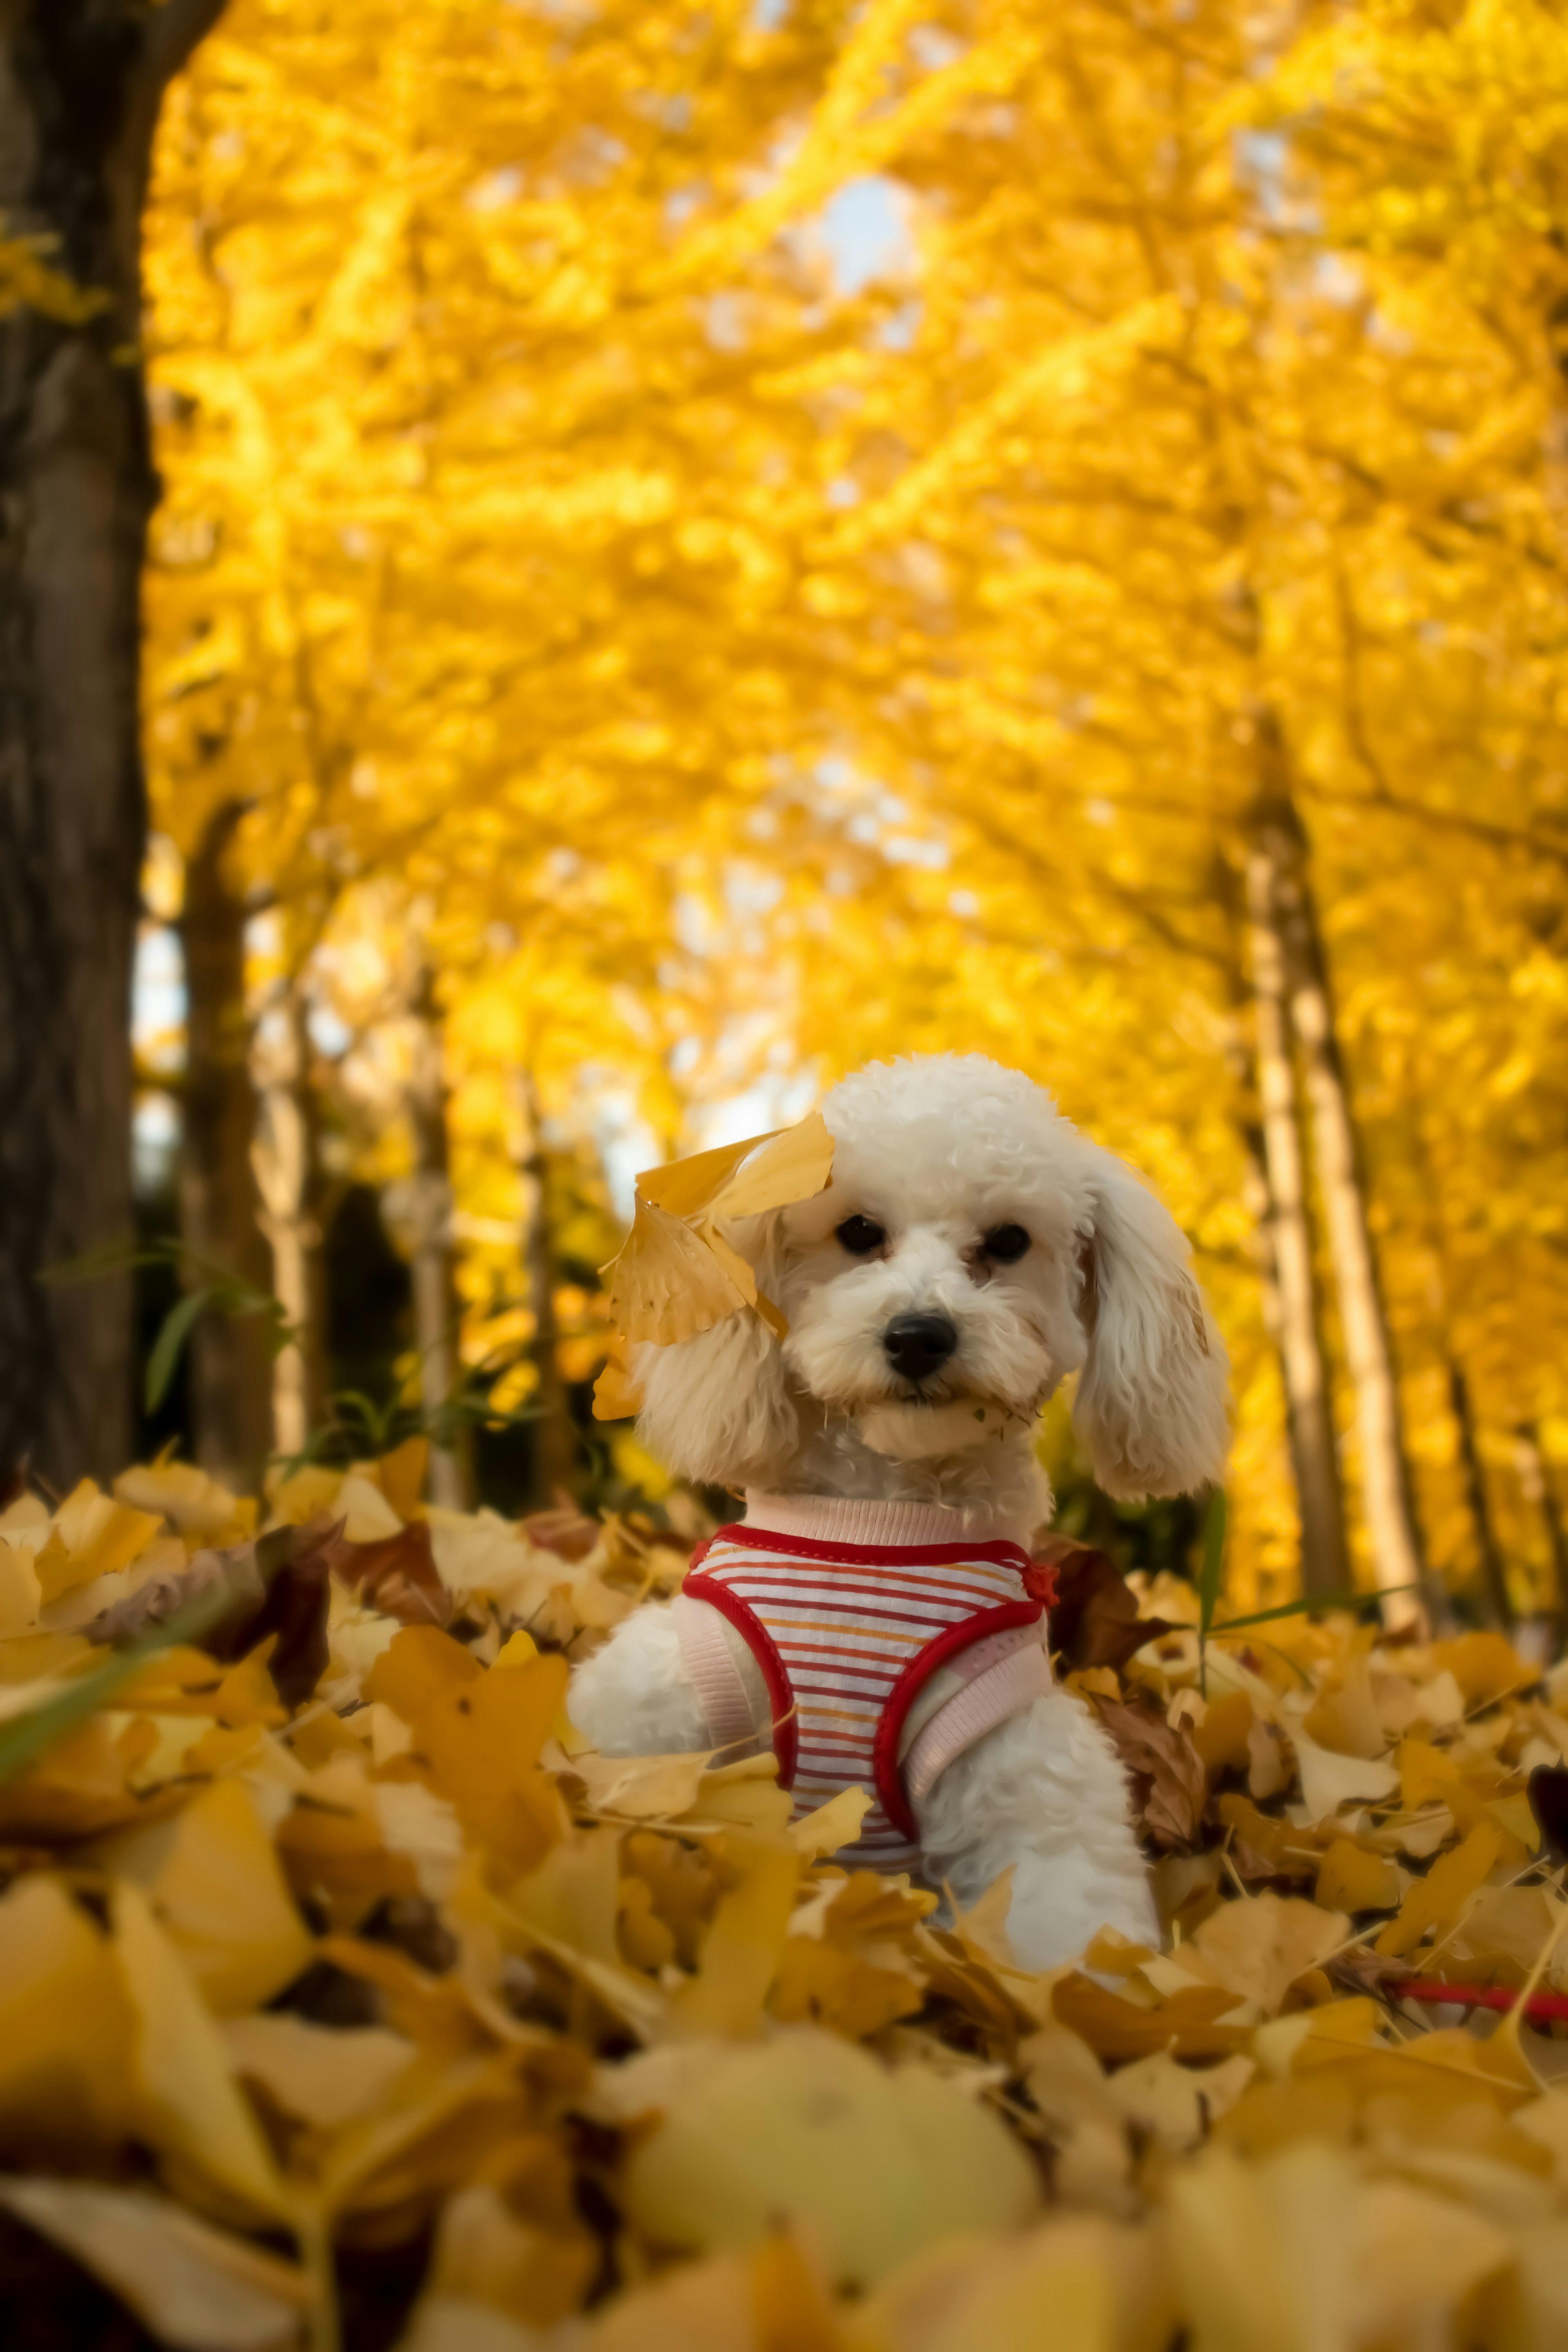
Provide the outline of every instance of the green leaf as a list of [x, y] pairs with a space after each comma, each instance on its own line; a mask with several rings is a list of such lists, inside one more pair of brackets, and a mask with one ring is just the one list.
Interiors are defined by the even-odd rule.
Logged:
[[167, 1246], [156, 1242], [144, 1246], [132, 1241], [103, 1244], [74, 1257], [54, 1262], [39, 1270], [37, 1279], [50, 1287], [67, 1287], [83, 1285], [167, 1261]]
[[29, 1711], [0, 1726], [0, 1785], [16, 1777], [96, 1711], [151, 1656], [166, 1648], [198, 1640], [234, 1605], [234, 1592], [226, 1578], [126, 1648], [72, 1681], [66, 1688]]
[[1224, 1489], [1216, 1489], [1211, 1499], [1205, 1520], [1203, 1560], [1198, 1583], [1201, 1633], [1205, 1636], [1212, 1622], [1221, 1587], [1227, 1519], [1227, 1503]]
[[1323, 1595], [1310, 1595], [1236, 1619], [1232, 1619], [1212, 1628], [1213, 1636], [1221, 1637], [1249, 1627], [1287, 1617], [1333, 1609], [1355, 1609], [1376, 1605], [1391, 1593], [1404, 1593], [1420, 1589], [1417, 1583], [1408, 1583], [1399, 1587], [1371, 1590], [1347, 1590]]
[[1218, 1486], [1211, 1498], [1205, 1520], [1203, 1560], [1198, 1581], [1200, 1665], [1200, 1694], [1206, 1696], [1206, 1644], [1222, 1583], [1228, 1506], [1224, 1489]]
[[183, 1348], [196, 1321], [216, 1300], [216, 1292], [211, 1288], [204, 1288], [188, 1294], [170, 1311], [160, 1328], [147, 1363], [145, 1378], [145, 1409], [151, 1413], [162, 1403], [174, 1377]]

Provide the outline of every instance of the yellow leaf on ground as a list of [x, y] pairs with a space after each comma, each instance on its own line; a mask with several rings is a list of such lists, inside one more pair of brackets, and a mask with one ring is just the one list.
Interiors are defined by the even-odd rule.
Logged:
[[1527, 1688], [1539, 1678], [1536, 1669], [1527, 1664], [1502, 1634], [1492, 1632], [1471, 1632], [1452, 1640], [1434, 1643], [1429, 1653], [1435, 1668], [1453, 1674], [1469, 1708], [1489, 1704], [1508, 1693]]
[[55, 1880], [37, 1874], [16, 1881], [0, 1898], [0, 2116], [10, 2128], [46, 2126], [43, 2137], [68, 2145], [79, 2133], [90, 2137], [116, 2136], [129, 2117], [132, 2093], [127, 2054], [132, 2020], [111, 1951], [100, 1929]]
[[429, 1440], [417, 1433], [379, 1460], [375, 1469], [381, 1489], [397, 1517], [406, 1524], [420, 1517], [421, 1500], [428, 1461]]
[[1301, 2143], [1249, 2167], [1227, 2147], [1214, 2147], [1171, 2176], [1167, 2189], [1171, 2223], [1169, 2237], [1179, 2310], [1198, 2352], [1351, 2352], [1352, 2300], [1344, 2251], [1352, 2231], [1361, 2185], [1351, 2161], [1328, 2147]]
[[903, 2266], [867, 2300], [856, 2345], [891, 2345], [901, 2352], [1142, 2352], [1165, 2341], [1174, 2319], [1163, 2252], [1149, 2235], [1096, 2215], [1053, 2216], [1020, 2239], [988, 2238], [972, 2244], [944, 2246]]
[[956, 2083], [921, 2068], [890, 2072], [853, 2045], [802, 2027], [751, 2051], [726, 2049], [671, 2105], [660, 2122], [634, 2150], [624, 2175], [626, 2207], [637, 2226], [657, 2244], [703, 2251], [757, 2244], [783, 2221], [799, 2221], [821, 2243], [834, 2276], [844, 2282], [871, 2285], [917, 2252], [969, 2230], [1016, 2227], [1037, 2208], [1040, 2191], [1033, 2166], [994, 2114]]
[[791, 1825], [787, 1834], [797, 1851], [810, 1860], [837, 1852], [858, 1840], [861, 1825], [872, 1801], [869, 1792], [859, 1787], [848, 1787]]
[[735, 1832], [726, 1839], [726, 1859], [739, 1870], [739, 1883], [722, 1895], [701, 1946], [696, 1973], [671, 1999], [671, 2017], [680, 2030], [690, 2036], [718, 2033], [742, 2038], [756, 2031], [784, 1945], [803, 1866], [794, 1849]]
[[42, 1602], [42, 1591], [35, 1563], [37, 1555], [33, 1549], [9, 1545], [0, 1538], [0, 1637], [10, 1636], [36, 1625]]
[[585, 1783], [593, 1810], [640, 1821], [668, 1820], [689, 1811], [695, 1804], [709, 1757], [701, 1752], [626, 1759], [606, 1758], [587, 1750], [573, 1759], [572, 1769]]
[[266, 2352], [296, 2343], [314, 2294], [303, 2272], [244, 2241], [210, 2226], [165, 2199], [142, 2191], [45, 2179], [0, 2179], [0, 2204], [63, 2249], [123, 2301], [160, 2342], [185, 2352]]
[[218, 1546], [242, 1541], [253, 1532], [258, 1509], [253, 1496], [237, 1497], [221, 1482], [193, 1465], [170, 1461], [132, 1467], [115, 1479], [113, 1492], [121, 1502], [170, 1522], [182, 1538], [193, 1544]]
[[152, 1543], [162, 1524], [162, 1513], [138, 1510], [111, 1496], [103, 1496], [90, 1480], [83, 1480], [59, 1508], [49, 1540], [34, 1558], [45, 1608], [75, 1587], [127, 1567]]
[[1392, 1795], [1399, 1785], [1399, 1774], [1392, 1761], [1342, 1754], [1320, 1745], [1298, 1724], [1290, 1733], [1298, 1761], [1303, 1807], [1310, 1822], [1325, 1822], [1346, 1803], [1381, 1801]]
[[1411, 1885], [1397, 1916], [1381, 1931], [1373, 1949], [1383, 1957], [1403, 1957], [1414, 1952], [1430, 1928], [1454, 1925], [1468, 1901], [1484, 1882], [1497, 1860], [1501, 1843], [1501, 1832], [1484, 1823], [1473, 1830], [1459, 1847], [1441, 1856], [1424, 1878]]
[[1182, 1965], [1190, 1972], [1256, 2003], [1269, 2016], [1279, 2011], [1292, 1985], [1345, 1942], [1350, 1931], [1348, 1919], [1341, 1913], [1325, 1911], [1313, 1903], [1268, 1892], [1246, 1901], [1226, 1905], [1204, 1920], [1181, 1952]]
[[310, 1965], [314, 1946], [289, 1893], [273, 1845], [247, 1789], [235, 1780], [220, 1780], [198, 1795], [176, 1818], [116, 1843], [108, 1856], [111, 1869], [142, 1887], [216, 2015], [229, 2016], [264, 2004]]
[[1315, 1895], [1318, 1905], [1327, 1910], [1353, 1913], [1363, 1909], [1391, 1909], [1400, 1901], [1399, 1873], [1391, 1859], [1364, 1852], [1348, 1839], [1339, 1839], [1331, 1846], [1319, 1869]]
[[207, 2010], [185, 1963], [159, 1927], [142, 1891], [123, 1882], [116, 1889], [113, 1906], [114, 1942], [122, 1979], [135, 2016], [132, 2061], [144, 2134], [154, 2147], [193, 2162], [250, 2206], [285, 2219], [290, 2207], [254, 2116], [237, 2086], [218, 2027]]
[[418, 2054], [416, 2042], [380, 2026], [325, 2028], [287, 2011], [257, 2013], [228, 2019], [220, 2031], [234, 2072], [260, 2084], [285, 2112], [324, 2129], [334, 2130], [372, 2110]]
[[565, 1829], [565, 1817], [555, 1785], [537, 1767], [543, 1742], [565, 1697], [570, 1671], [563, 1657], [545, 1654], [499, 1673], [486, 1670], [461, 1644], [432, 1626], [402, 1630], [365, 1678], [365, 1696], [391, 1706], [415, 1731], [415, 1748], [384, 1769], [390, 1775], [411, 1769], [423, 1773], [433, 1790], [451, 1802], [468, 1832], [520, 1871], [535, 1867]]

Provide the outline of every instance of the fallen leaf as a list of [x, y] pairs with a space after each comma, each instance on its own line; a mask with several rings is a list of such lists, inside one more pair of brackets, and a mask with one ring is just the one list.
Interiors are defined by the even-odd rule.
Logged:
[[35, 2177], [0, 2179], [0, 2205], [58, 2245], [118, 2295], [160, 2341], [185, 2352], [265, 2352], [297, 2342], [301, 2322], [315, 2298], [304, 2273], [238, 2238], [215, 2229], [167, 2200], [142, 2191]]
[[251, 1793], [236, 1780], [223, 1780], [200, 1793], [174, 1818], [109, 1843], [103, 1858], [115, 1875], [140, 1885], [215, 2013], [226, 2017], [265, 2003], [303, 1971], [312, 1958], [313, 1944], [295, 1905]]
[[220, 2031], [230, 2064], [237, 2074], [260, 2084], [285, 2112], [325, 2130], [334, 2130], [374, 2109], [417, 2055], [417, 2045], [404, 2036], [379, 2026], [322, 2028], [289, 2011], [252, 2013], [226, 2020]]
[[1331, 1845], [1320, 1866], [1314, 1899], [1322, 1908], [1348, 1913], [1396, 1907], [1401, 1896], [1398, 1871], [1388, 1858], [1366, 1852], [1343, 1837]]
[[1053, 1654], [1059, 1654], [1066, 1672], [1120, 1667], [1146, 1643], [1173, 1630], [1165, 1619], [1141, 1617], [1138, 1601], [1112, 1560], [1104, 1552], [1061, 1535], [1051, 1535], [1035, 1541], [1032, 1558], [1054, 1570], [1056, 1596], [1049, 1612], [1049, 1641]]
[[389, 1536], [353, 1541], [346, 1531], [331, 1545], [328, 1555], [331, 1572], [358, 1595], [363, 1603], [405, 1624], [447, 1624], [452, 1613], [452, 1598], [433, 1557], [431, 1528], [424, 1519], [397, 1527]]
[[1040, 2191], [1031, 2166], [994, 2114], [955, 2084], [919, 2068], [890, 2072], [852, 2045], [808, 2028], [790, 2028], [755, 2050], [724, 2049], [631, 2154], [622, 2182], [628, 2215], [658, 2245], [702, 2251], [757, 2244], [783, 2221], [803, 2222], [820, 2240], [833, 2276], [847, 2284], [873, 2284], [914, 2252], [967, 2230], [1015, 2228], [1037, 2209]]
[[1227, 1989], [1237, 1999], [1254, 2001], [1268, 2016], [1277, 2012], [1292, 1987], [1349, 1937], [1349, 1920], [1341, 1913], [1325, 1911], [1313, 1903], [1268, 1891], [1245, 1901], [1224, 1906], [1203, 1921], [1181, 1951], [1181, 1963], [1187, 1971]]
[[124, 1882], [116, 1888], [113, 1907], [114, 1948], [134, 2018], [132, 2061], [142, 2129], [154, 2147], [189, 2160], [250, 2207], [275, 2218], [288, 2219], [291, 2208], [254, 2116], [236, 2083], [219, 2031], [183, 1959], [158, 1926], [142, 1889]]
[[1171, 1846], [1191, 1843], [1198, 1834], [1208, 1789], [1204, 1766], [1188, 1734], [1168, 1724], [1155, 1709], [1141, 1699], [1133, 1704], [1094, 1700], [1094, 1708], [1133, 1780], [1135, 1797], [1144, 1826], [1160, 1844]]
[[1501, 1843], [1500, 1832], [1485, 1823], [1474, 1829], [1461, 1845], [1436, 1861], [1424, 1878], [1411, 1885], [1397, 1916], [1384, 1927], [1373, 1948], [1382, 1957], [1401, 1957], [1413, 1953], [1430, 1929], [1453, 1925], [1468, 1899], [1483, 1883], [1498, 1857]]
[[113, 1954], [100, 1929], [54, 1879], [39, 1874], [18, 1880], [0, 1898], [0, 2114], [12, 2138], [20, 2127], [43, 2125], [45, 2143], [116, 2138], [129, 2121], [132, 2095], [127, 2055], [132, 2020]]

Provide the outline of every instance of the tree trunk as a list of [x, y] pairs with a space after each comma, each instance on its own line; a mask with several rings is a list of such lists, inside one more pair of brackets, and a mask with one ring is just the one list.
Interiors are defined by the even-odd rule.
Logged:
[[1506, 1631], [1512, 1625], [1514, 1617], [1502, 1554], [1497, 1541], [1486, 1490], [1472, 1402], [1465, 1372], [1451, 1356], [1447, 1363], [1450, 1406], [1457, 1425], [1460, 1467], [1468, 1507], [1476, 1533], [1489, 1612], [1494, 1623]]
[[311, 1433], [322, 1425], [326, 1412], [325, 1340], [324, 1192], [319, 1152], [319, 1122], [310, 1070], [304, 1002], [297, 987], [291, 987], [272, 1018], [258, 1024], [254, 1049], [255, 1079], [259, 1107], [252, 1163], [263, 1206], [262, 1226], [272, 1253], [272, 1286], [296, 1338], [276, 1359], [272, 1382], [272, 1417], [276, 1446], [288, 1458], [302, 1454]]
[[413, 1305], [424, 1421], [431, 1438], [429, 1479], [431, 1500], [445, 1507], [462, 1510], [471, 1507], [471, 1442], [468, 1431], [453, 1427], [447, 1411], [459, 1389], [458, 1306], [455, 1279], [448, 1133], [440, 1015], [430, 965], [421, 957], [410, 990], [414, 1053], [406, 1103], [414, 1147], [414, 1171], [407, 1189], [405, 1222], [412, 1243]]
[[1315, 1162], [1333, 1264], [1346, 1357], [1356, 1395], [1362, 1500], [1376, 1582], [1385, 1594], [1384, 1615], [1391, 1626], [1411, 1622], [1422, 1613], [1421, 1590], [1426, 1583], [1408, 1475], [1397, 1381], [1370, 1234], [1357, 1137], [1339, 1047], [1328, 974], [1307, 871], [1305, 835], [1288, 790], [1278, 789], [1267, 796], [1256, 813], [1256, 850], [1271, 873], [1291, 1023], [1300, 1046], [1306, 1094], [1310, 1108]]
[[[226, 857], [245, 813], [243, 803], [229, 800], [215, 810], [187, 862], [181, 927], [187, 998], [187, 1057], [180, 1175], [183, 1240], [192, 1252], [263, 1293], [272, 1288], [272, 1268], [252, 1157], [258, 1118], [245, 995], [245, 908], [226, 876]], [[195, 1458], [201, 1466], [234, 1487], [247, 1487], [258, 1478], [271, 1448], [272, 1360], [261, 1318], [203, 1317], [192, 1337], [192, 1377]], [[186, 1282], [199, 1288], [209, 1277], [203, 1267], [192, 1266]]]
[[1541, 1445], [1538, 1428], [1532, 1422], [1524, 1422], [1516, 1432], [1521, 1485], [1525, 1499], [1535, 1504], [1542, 1512], [1554, 1579], [1553, 1611], [1557, 1622], [1559, 1644], [1568, 1634], [1568, 1532]]
[[1300, 1511], [1303, 1591], [1321, 1594], [1342, 1590], [1350, 1583], [1338, 1458], [1321, 1331], [1306, 1200], [1284, 966], [1271, 863], [1266, 852], [1255, 848], [1247, 861], [1247, 879], [1266, 1215], [1259, 1233], [1274, 1270], [1273, 1310], [1286, 1391], [1288, 1437]]
[[541, 1114], [531, 1073], [520, 1077], [519, 1091], [528, 1142], [519, 1166], [525, 1181], [525, 1264], [536, 1326], [532, 1348], [539, 1380], [534, 1394], [532, 1501], [535, 1508], [549, 1508], [572, 1493], [579, 1452], [557, 1360], [557, 1331], [554, 1310], [555, 1264], [550, 1219], [547, 1160], [543, 1148]]
[[165, 83], [220, 13], [222, 0], [171, 0], [151, 11], [135, 0], [5, 0], [0, 6], [0, 208], [6, 234], [52, 237], [50, 266], [105, 298], [89, 318], [51, 317], [24, 306], [0, 320], [0, 1468], [27, 1455], [57, 1487], [123, 1466], [132, 1436], [129, 1279], [41, 1288], [43, 1267], [132, 1237], [130, 992], [146, 824], [137, 715], [139, 578], [154, 488], [141, 368], [140, 223], [153, 133]]

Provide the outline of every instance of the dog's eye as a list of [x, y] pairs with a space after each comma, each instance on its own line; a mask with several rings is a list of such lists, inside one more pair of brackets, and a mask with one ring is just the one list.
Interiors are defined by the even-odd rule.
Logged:
[[872, 1219], [857, 1213], [845, 1220], [837, 1229], [837, 1238], [846, 1250], [856, 1255], [867, 1255], [879, 1247], [887, 1238], [885, 1228]]
[[982, 1255], [992, 1261], [1002, 1264], [1011, 1264], [1022, 1258], [1031, 1246], [1031, 1237], [1022, 1226], [1016, 1223], [1006, 1223], [993, 1229], [984, 1235], [981, 1244]]

